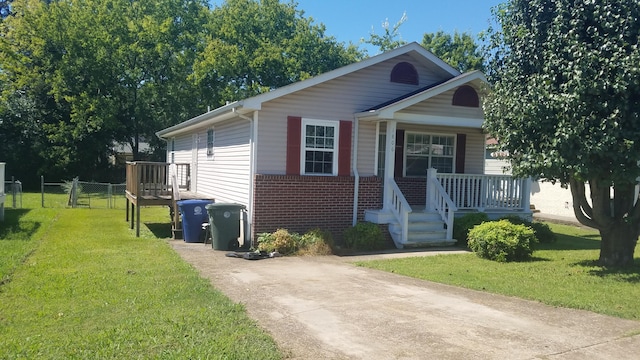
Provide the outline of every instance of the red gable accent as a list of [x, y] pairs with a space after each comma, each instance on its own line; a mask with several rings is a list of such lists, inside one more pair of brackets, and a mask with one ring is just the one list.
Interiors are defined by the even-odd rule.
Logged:
[[287, 132], [287, 144], [286, 167], [286, 175], [300, 175], [301, 130], [301, 117], [288, 116], [287, 121], [288, 121]]
[[350, 176], [351, 156], [352, 128], [352, 122], [350, 121], [340, 120], [339, 136], [338, 157], [338, 176]]

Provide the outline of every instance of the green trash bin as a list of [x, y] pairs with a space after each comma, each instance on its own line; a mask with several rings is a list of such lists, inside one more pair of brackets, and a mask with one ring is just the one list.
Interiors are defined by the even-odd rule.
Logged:
[[212, 245], [213, 249], [230, 251], [237, 250], [240, 246], [238, 239], [240, 235], [240, 224], [241, 212], [246, 209], [245, 205], [232, 203], [213, 203], [205, 206], [209, 217], [211, 235], [212, 237]]

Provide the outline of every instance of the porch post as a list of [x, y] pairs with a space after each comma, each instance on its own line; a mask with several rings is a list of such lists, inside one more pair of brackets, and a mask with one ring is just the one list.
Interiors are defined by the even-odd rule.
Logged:
[[434, 181], [437, 181], [436, 174], [437, 176], [437, 169], [433, 168], [427, 169], [426, 188], [426, 211], [435, 211], [435, 205], [434, 201], [435, 197], [435, 190]]
[[522, 203], [523, 209], [524, 211], [528, 211], [530, 210], [530, 206], [531, 184], [532, 180], [530, 176], [529, 178], [523, 179], [523, 187], [521, 196], [522, 198]]
[[392, 198], [390, 181], [393, 181], [395, 170], [395, 157], [396, 135], [397, 122], [393, 120], [386, 120], [386, 133], [385, 156], [385, 172], [383, 188], [383, 210], [389, 210], [389, 204], [391, 204], [391, 196]]

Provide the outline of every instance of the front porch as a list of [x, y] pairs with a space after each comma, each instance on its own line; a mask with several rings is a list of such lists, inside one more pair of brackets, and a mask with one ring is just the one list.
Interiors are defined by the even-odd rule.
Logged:
[[365, 211], [365, 220], [379, 224], [388, 224], [390, 233], [397, 248], [412, 247], [445, 246], [455, 244], [457, 240], [453, 238], [453, 222], [455, 217], [471, 212], [486, 212], [491, 219], [509, 215], [516, 215], [530, 220], [532, 216], [529, 200], [530, 192], [530, 181], [526, 179], [516, 179], [507, 175], [457, 174], [438, 174], [435, 169], [428, 169], [426, 179], [426, 196], [423, 205], [410, 205], [405, 196], [393, 179], [386, 179], [389, 184], [382, 209], [370, 210]]

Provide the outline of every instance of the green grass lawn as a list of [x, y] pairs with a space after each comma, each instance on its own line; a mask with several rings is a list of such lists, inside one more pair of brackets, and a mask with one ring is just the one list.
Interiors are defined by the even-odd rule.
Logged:
[[27, 209], [7, 209], [5, 222], [0, 224], [0, 272], [3, 282], [0, 286], [0, 353], [2, 358], [86, 358], [253, 359], [277, 359], [282, 357], [273, 340], [247, 316], [243, 306], [235, 304], [214, 288], [172, 250], [166, 240], [156, 236], [169, 236], [168, 209], [159, 207], [142, 209], [143, 219], [150, 227], [143, 226], [141, 237], [137, 238], [124, 219], [125, 210], [87, 209], [45, 209], [34, 207]]
[[[567, 225], [549, 224], [558, 237], [558, 241], [553, 244], [538, 244], [531, 261], [523, 262], [500, 263], [479, 258], [474, 254], [439, 255], [435, 256], [361, 262], [356, 264], [363, 266], [436, 282], [539, 301], [550, 305], [582, 309], [629, 319], [640, 319], [640, 266], [620, 271], [606, 269], [595, 264], [599, 254], [600, 238], [596, 231]], [[640, 256], [640, 246], [636, 248], [636, 262]]]

